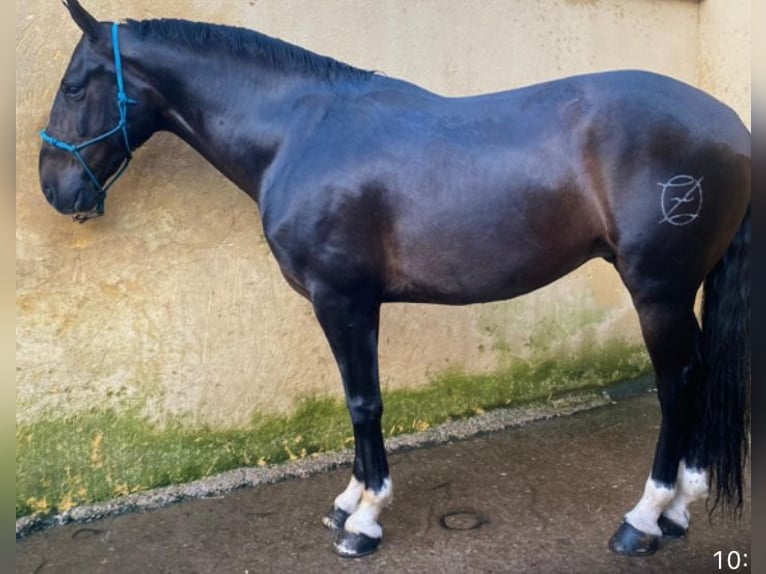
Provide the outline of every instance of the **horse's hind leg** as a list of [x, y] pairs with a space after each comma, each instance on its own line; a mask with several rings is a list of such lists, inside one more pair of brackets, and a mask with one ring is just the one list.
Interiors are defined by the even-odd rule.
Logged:
[[311, 298], [318, 318], [338, 364], [353, 425], [355, 444], [355, 459], [351, 481], [345, 491], [336, 498], [333, 508], [323, 521], [325, 525], [337, 531], [334, 549], [340, 555], [350, 557], [362, 556], [376, 550], [382, 538], [382, 529], [378, 521], [379, 514], [392, 499], [392, 488], [381, 428], [382, 404], [379, 385], [377, 355], [379, 304], [374, 298], [358, 294], [350, 295], [322, 287], [312, 290]]
[[690, 418], [690, 426], [685, 451], [679, 466], [676, 483], [676, 493], [673, 499], [663, 512], [658, 522], [664, 536], [669, 538], [683, 536], [688, 529], [690, 520], [689, 505], [695, 501], [707, 497], [709, 488], [709, 479], [708, 472], [709, 462], [703, 452], [702, 426], [704, 422], [705, 396], [703, 387], [704, 383], [704, 372], [699, 366], [702, 362], [701, 351], [702, 343], [698, 340], [695, 367], [687, 372], [689, 384]]
[[[701, 381], [698, 353], [699, 328], [693, 313], [693, 292], [685, 296], [673, 295], [647, 295], [629, 286], [638, 312], [643, 336], [655, 370], [657, 388], [661, 407], [662, 421], [651, 473], [646, 483], [642, 498], [634, 508], [625, 515], [625, 520], [610, 541], [609, 546], [615, 552], [628, 555], [645, 555], [654, 553], [663, 534], [662, 526], [678, 525], [675, 513], [671, 512], [672, 522], [660, 518], [663, 512], [670, 508], [681, 491], [677, 482], [681, 461], [687, 450], [696, 411], [695, 391]], [[680, 497], [679, 502], [686, 503]]]

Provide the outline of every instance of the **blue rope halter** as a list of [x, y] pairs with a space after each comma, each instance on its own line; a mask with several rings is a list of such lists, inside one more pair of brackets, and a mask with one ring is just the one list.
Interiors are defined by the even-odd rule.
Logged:
[[[132, 153], [127, 131], [127, 106], [138, 102], [127, 97], [125, 93], [121, 57], [119, 46], [119, 22], [114, 22], [112, 28], [112, 36], [116, 78], [118, 91], [117, 101], [120, 117], [118, 124], [113, 128], [99, 136], [79, 144], [71, 144], [57, 139], [49, 134], [46, 128], [40, 131], [40, 135], [43, 141], [57, 148], [71, 153], [79, 162], [97, 190], [97, 202], [94, 217], [103, 215], [105, 198], [108, 190], [123, 174], [127, 168], [132, 158]], [[83, 149], [109, 138], [121, 131], [126, 151], [126, 155], [119, 169], [107, 184], [103, 186], [80, 153]], [[89, 218], [88, 216], [77, 216], [77, 220], [82, 222]]]

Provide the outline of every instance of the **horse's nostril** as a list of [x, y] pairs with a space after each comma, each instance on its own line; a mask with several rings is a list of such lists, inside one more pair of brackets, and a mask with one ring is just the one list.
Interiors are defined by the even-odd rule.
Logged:
[[49, 202], [53, 202], [56, 198], [56, 193], [55, 189], [51, 186], [50, 185], [46, 185], [43, 189], [44, 194], [46, 198]]

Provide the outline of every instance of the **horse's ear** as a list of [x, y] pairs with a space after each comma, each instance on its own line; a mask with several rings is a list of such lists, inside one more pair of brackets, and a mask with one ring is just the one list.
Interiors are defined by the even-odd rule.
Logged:
[[80, 4], [78, 0], [61, 0], [64, 5], [69, 11], [72, 18], [89, 40], [94, 42], [99, 39], [101, 32], [98, 21], [88, 12]]

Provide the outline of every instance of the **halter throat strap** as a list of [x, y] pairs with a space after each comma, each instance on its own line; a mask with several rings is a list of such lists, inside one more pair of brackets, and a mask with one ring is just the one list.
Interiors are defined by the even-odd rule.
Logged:
[[[100, 135], [84, 142], [77, 144], [68, 143], [53, 137], [45, 128], [39, 133], [43, 141], [57, 148], [70, 153], [77, 159], [93, 184], [97, 192], [97, 203], [94, 212], [89, 214], [78, 214], [74, 216], [76, 221], [83, 222], [90, 218], [104, 215], [104, 205], [108, 189], [123, 175], [132, 158], [132, 149], [130, 145], [127, 129], [127, 107], [138, 102], [128, 97], [125, 91], [122, 64], [119, 43], [119, 22], [114, 22], [112, 26], [112, 39], [117, 88], [117, 104], [119, 112], [119, 120], [116, 126]], [[126, 155], [117, 171], [105, 185], [101, 184], [93, 171], [82, 156], [81, 151], [86, 148], [109, 138], [117, 134], [121, 134], [125, 149]]]

